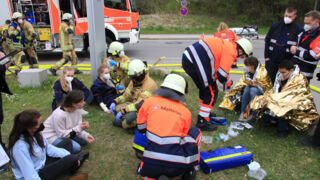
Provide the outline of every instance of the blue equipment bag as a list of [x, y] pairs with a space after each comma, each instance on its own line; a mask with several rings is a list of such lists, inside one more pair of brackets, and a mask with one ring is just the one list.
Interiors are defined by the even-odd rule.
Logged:
[[253, 157], [253, 153], [247, 150], [247, 149], [240, 145], [235, 145], [237, 146], [232, 146], [224, 148], [213, 150], [212, 150], [205, 152], [200, 152], [200, 166], [203, 171], [208, 174], [209, 173], [215, 172], [217, 171], [235, 167], [249, 164]]
[[224, 117], [210, 117], [210, 122], [217, 125], [227, 125], [227, 119]]
[[146, 147], [147, 138], [145, 133], [143, 134], [141, 133], [137, 130], [135, 134], [135, 136], [133, 142], [133, 147], [132, 145], [133, 149], [137, 152], [136, 153], [137, 158], [141, 159], [142, 157], [142, 155], [144, 151], [145, 145]]

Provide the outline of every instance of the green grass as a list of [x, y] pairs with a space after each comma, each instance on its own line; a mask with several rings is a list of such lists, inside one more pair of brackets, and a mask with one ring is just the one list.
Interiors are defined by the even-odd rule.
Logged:
[[[255, 129], [241, 131], [239, 136], [226, 142], [223, 142], [214, 140], [212, 144], [202, 144], [201, 150], [203, 151], [235, 145], [242, 145], [254, 153], [254, 160], [259, 162], [268, 175], [266, 179], [319, 179], [320, 175], [320, 159], [319, 152], [311, 148], [307, 148], [297, 145], [297, 139], [306, 135], [293, 130], [289, 137], [284, 139], [274, 139], [275, 128], [261, 128], [260, 123], [253, 122]], [[83, 148], [84, 151], [89, 151], [91, 155], [89, 159], [80, 170], [80, 171], [89, 173], [89, 179], [124, 179], [128, 180], [135, 179], [141, 179], [136, 174], [136, 168], [139, 162], [135, 155], [132, 145], [133, 136], [126, 133], [123, 129], [114, 127], [111, 122], [115, 118], [111, 115], [103, 113], [101, 109], [96, 105], [91, 105], [84, 108], [90, 113], [83, 118], [91, 123], [88, 131], [95, 137], [96, 142]], [[4, 113], [5, 119], [2, 128], [5, 142], [12, 127], [14, 115], [26, 109], [37, 109], [41, 113], [44, 120], [51, 114], [51, 103], [53, 94], [52, 85], [56, 77], [49, 76], [49, 80], [40, 88], [19, 88], [15, 77], [11, 76], [6, 78], [12, 91], [15, 95], [8, 98], [3, 94]], [[198, 179], [221, 179], [226, 180], [249, 179], [246, 174], [249, 169], [245, 166], [225, 170], [209, 175], [205, 175], [202, 171], [198, 172]], [[193, 119], [192, 126], [196, 123], [198, 108], [198, 90], [188, 77], [190, 87], [186, 105], [191, 111], [193, 115]], [[222, 99], [223, 94], [220, 93], [214, 110], [220, 116], [225, 116], [228, 120], [228, 124], [232, 121], [237, 120], [238, 114], [232, 111], [227, 111], [217, 108]], [[221, 133], [227, 133], [227, 128], [222, 126], [215, 132], [202, 132], [207, 136], [215, 136]], [[78, 75], [79, 79], [83, 80], [89, 88], [91, 84], [91, 75]], [[0, 179], [14, 179], [13, 172], [9, 171], [1, 175]], [[152, 76], [158, 84], [163, 80], [163, 76], [158, 73], [153, 73]]]
[[[179, 14], [165, 14], [161, 15], [144, 15], [140, 16], [141, 26], [140, 32], [143, 34], [201, 34], [203, 33], [208, 34], [212, 34], [216, 32], [219, 24], [222, 21], [226, 22], [229, 27], [242, 27], [245, 25], [250, 25], [250, 23], [236, 21], [232, 19], [225, 19], [217, 17], [213, 17], [201, 15], [196, 15], [188, 14], [185, 18], [184, 24], [185, 28], [182, 31], [182, 16]], [[259, 34], [267, 34], [269, 27], [263, 26], [259, 26]], [[170, 16], [169, 18], [168, 20], [168, 16]]]

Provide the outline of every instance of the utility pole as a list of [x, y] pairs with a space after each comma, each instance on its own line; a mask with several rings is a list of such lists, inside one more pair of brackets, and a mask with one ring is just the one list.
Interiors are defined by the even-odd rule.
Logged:
[[86, 1], [87, 7], [87, 12], [89, 41], [90, 53], [91, 69], [92, 79], [93, 81], [97, 78], [98, 74], [97, 70], [101, 66], [102, 62], [106, 57], [106, 42], [105, 33], [104, 12], [104, 1], [102, 0], [88, 0]]

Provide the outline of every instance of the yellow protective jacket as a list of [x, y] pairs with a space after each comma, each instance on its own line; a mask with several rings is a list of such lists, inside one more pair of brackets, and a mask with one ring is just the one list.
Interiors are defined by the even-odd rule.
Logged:
[[116, 61], [118, 64], [117, 68], [116, 68], [111, 72], [111, 76], [113, 80], [115, 80], [116, 83], [119, 83], [126, 87], [128, 87], [130, 80], [129, 82], [128, 75], [128, 66], [130, 62], [130, 58], [128, 56], [124, 55], [119, 57], [114, 57], [113, 55], [112, 59]]
[[229, 110], [233, 110], [237, 104], [234, 99], [237, 98], [234, 96], [242, 96], [242, 91], [243, 91], [245, 87], [249, 85], [250, 80], [253, 80], [257, 82], [258, 86], [258, 87], [262, 92], [263, 93], [266, 91], [271, 89], [272, 87], [271, 81], [267, 73], [267, 70], [259, 64], [254, 75], [252, 79], [250, 79], [247, 72], [245, 73], [244, 74], [238, 83], [231, 89], [229, 93], [225, 94], [223, 100], [219, 106], [220, 108], [224, 108]]
[[64, 51], [69, 51], [74, 49], [74, 47], [72, 41], [73, 34], [74, 33], [69, 33], [68, 29], [72, 30], [72, 32], [74, 32], [74, 27], [71, 23], [69, 26], [66, 22], [62, 21], [60, 27], [59, 26], [60, 35], [60, 39], [61, 49]]
[[2, 26], [0, 26], [0, 40], [3, 39], [5, 40], [5, 38], [7, 34], [8, 28], [10, 24], [6, 24]]
[[[11, 50], [15, 49], [19, 49], [23, 48], [24, 38], [23, 30], [20, 25], [16, 24], [12, 22], [9, 26], [8, 28], [6, 41], [8, 45]], [[18, 30], [19, 28], [20, 30], [20, 31]]]
[[126, 89], [123, 95], [122, 95], [118, 97], [113, 101], [115, 101], [117, 105], [124, 103], [132, 103], [128, 105], [124, 109], [126, 113], [127, 112], [137, 111], [136, 106], [137, 105], [143, 100], [144, 100], [152, 96], [152, 92], [156, 90], [158, 87], [154, 80], [151, 78], [150, 78], [148, 73], [147, 73], [145, 78], [143, 81], [141, 86], [135, 87], [134, 88], [133, 83], [134, 82], [130, 81], [129, 85]]
[[304, 75], [300, 71], [298, 66], [296, 64], [295, 71], [291, 75], [286, 83], [283, 87], [279, 93], [281, 79], [281, 75], [278, 71], [275, 82], [274, 88], [269, 90], [264, 94], [260, 96], [255, 97], [250, 103], [250, 108], [254, 110], [260, 110], [260, 114], [261, 116], [264, 109], [269, 108], [272, 112], [273, 116], [281, 117], [290, 120], [290, 124], [298, 130], [301, 131], [307, 130], [315, 121], [319, 116], [316, 109], [313, 99], [313, 97], [308, 86], [308, 82]]
[[32, 24], [25, 20], [24, 21], [24, 22], [22, 26], [23, 32], [24, 32], [25, 40], [24, 42], [25, 48], [26, 49], [34, 45], [35, 41], [35, 40], [34, 36], [35, 38], [36, 33], [32, 25]]

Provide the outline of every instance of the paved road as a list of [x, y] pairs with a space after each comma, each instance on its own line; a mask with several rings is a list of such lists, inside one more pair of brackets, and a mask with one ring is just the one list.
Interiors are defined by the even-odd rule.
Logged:
[[[192, 36], [192, 38], [185, 38], [189, 40], [183, 40], [184, 35], [180, 37], [175, 39], [171, 37], [166, 40], [160, 40], [156, 38], [146, 38], [142, 39], [140, 43], [133, 45], [125, 44], [125, 50], [126, 54], [132, 59], [136, 58], [147, 61], [149, 64], [153, 64], [158, 58], [162, 56], [166, 56], [166, 59], [161, 62], [161, 64], [181, 64], [181, 56], [185, 48], [195, 42], [198, 36]], [[253, 55], [257, 57], [260, 61], [260, 62], [264, 63], [264, 59], [263, 55], [264, 49], [264, 42], [262, 38], [257, 40], [253, 40], [253, 44], [254, 48]], [[49, 55], [47, 54], [39, 55], [40, 62], [46, 64], [52, 64], [61, 58], [61, 53], [54, 53]], [[90, 64], [89, 58], [79, 54], [79, 62], [82, 64]], [[318, 111], [320, 112], [320, 104], [319, 97], [320, 99], [320, 94], [313, 92]], [[311, 84], [315, 86], [320, 87], [320, 82], [314, 78]], [[237, 75], [232, 75], [231, 77], [236, 83], [241, 76]], [[239, 64], [243, 64], [243, 59], [239, 59], [238, 62]], [[242, 68], [234, 69], [235, 70], [242, 70]]]

